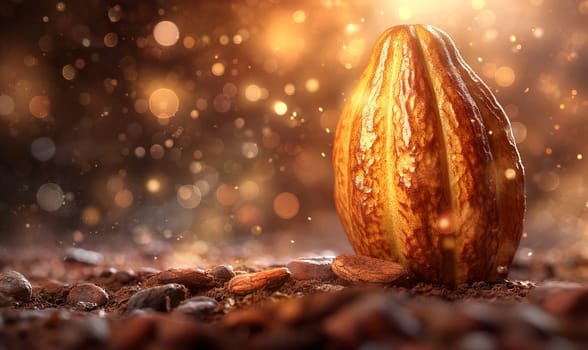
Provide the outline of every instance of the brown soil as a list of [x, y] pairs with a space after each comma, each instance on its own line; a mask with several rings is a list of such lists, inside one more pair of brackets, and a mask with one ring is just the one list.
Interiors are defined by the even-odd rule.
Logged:
[[[80, 349], [103, 348], [121, 349], [194, 348], [355, 348], [364, 346], [430, 349], [457, 348], [491, 348], [580, 347], [588, 345], [588, 328], [582, 325], [588, 318], [588, 293], [586, 289], [586, 259], [568, 254], [557, 261], [540, 255], [532, 260], [517, 260], [511, 271], [511, 279], [493, 282], [481, 282], [450, 288], [405, 279], [391, 284], [352, 284], [338, 278], [323, 280], [298, 280], [291, 277], [278, 286], [265, 287], [244, 295], [235, 294], [228, 289], [228, 281], [213, 277], [210, 269], [217, 264], [191, 266], [212, 276], [211, 282], [177, 287], [188, 292], [175, 301], [174, 297], [164, 296], [165, 310], [155, 311], [145, 308], [128, 310], [129, 299], [140, 291], [163, 284], [157, 282], [158, 271], [168, 268], [164, 254], [156, 260], [140, 251], [123, 259], [116, 255], [106, 255], [101, 263], [65, 260], [66, 251], [38, 250], [18, 251], [5, 250], [0, 262], [3, 271], [15, 270], [26, 276], [33, 286], [31, 301], [21, 302], [5, 298], [4, 307], [0, 309], [0, 349]], [[105, 305], [67, 302], [71, 287], [83, 282], [89, 282], [104, 289], [110, 297]], [[259, 271], [269, 268], [244, 261], [233, 269], [237, 274]], [[195, 299], [195, 307], [189, 311], [176, 305], [184, 300], [203, 295], [212, 299]], [[543, 282], [545, 280], [558, 281], [567, 280], [575, 283]], [[88, 301], [96, 298], [89, 290]], [[565, 294], [569, 288], [575, 292]]]

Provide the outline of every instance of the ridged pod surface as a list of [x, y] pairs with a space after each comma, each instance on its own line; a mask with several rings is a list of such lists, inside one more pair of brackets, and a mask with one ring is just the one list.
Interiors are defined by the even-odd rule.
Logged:
[[341, 115], [334, 141], [335, 202], [340, 219], [356, 254], [398, 261], [423, 281], [453, 285], [468, 282], [505, 278], [522, 234], [525, 206], [524, 171], [514, 140], [508, 118], [490, 90], [464, 61], [449, 36], [437, 28], [429, 25], [403, 25], [390, 28], [378, 39], [368, 64]]

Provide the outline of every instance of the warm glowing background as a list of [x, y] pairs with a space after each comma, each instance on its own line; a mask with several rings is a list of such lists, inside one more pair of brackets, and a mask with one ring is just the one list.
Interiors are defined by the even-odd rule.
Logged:
[[25, 244], [45, 242], [80, 245], [130, 240], [140, 246], [176, 245], [194, 255], [253, 254], [269, 247], [273, 253], [350, 250], [335, 214], [332, 198], [331, 144], [339, 110], [361, 72], [376, 37], [389, 26], [404, 23], [427, 23], [439, 26], [453, 37], [465, 58], [495, 92], [510, 117], [527, 172], [528, 210], [523, 252], [528, 254], [540, 247], [565, 246], [588, 247], [588, 182], [585, 156], [588, 146], [588, 0], [449, 0], [445, 1], [403, 0], [375, 1], [358, 0], [128, 1], [39, 1], [15, 0], [0, 3], [0, 191], [0, 239]]

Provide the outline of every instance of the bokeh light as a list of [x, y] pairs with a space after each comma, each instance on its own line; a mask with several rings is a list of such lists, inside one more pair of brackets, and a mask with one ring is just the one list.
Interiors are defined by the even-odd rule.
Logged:
[[[9, 0], [1, 10], [7, 37], [0, 66], [0, 119], [3, 144], [0, 148], [3, 194], [0, 204], [0, 231], [19, 232], [24, 221], [37, 220], [65, 240], [88, 243], [113, 232], [139, 244], [185, 235], [181, 244], [191, 239], [219, 241], [243, 235], [258, 240], [284, 231], [325, 232], [324, 227], [333, 228], [327, 239], [346, 242], [333, 207], [331, 149], [342, 106], [349, 99], [379, 35], [394, 24], [430, 23], [446, 31], [454, 40], [464, 59], [489, 87], [510, 117], [513, 135], [525, 165], [528, 210], [523, 245], [552, 247], [561, 238], [588, 242], [586, 146], [584, 140], [588, 110], [588, 82], [584, 74], [588, 52], [588, 0], [475, 0], [438, 2], [423, 0], [356, 1], [352, 0], [301, 1], [289, 4], [270, 0], [224, 1], [147, 1], [105, 4], [61, 0], [51, 3]], [[520, 169], [503, 169], [503, 181], [521, 177]]]
[[183, 208], [190, 209], [196, 208], [200, 204], [202, 197], [202, 195], [198, 187], [191, 185], [183, 185], [178, 188], [177, 193], [177, 201]]
[[147, 190], [152, 193], [158, 193], [161, 189], [162, 185], [160, 180], [156, 178], [150, 178], [146, 183], [145, 185]]
[[398, 16], [401, 20], [405, 21], [409, 20], [412, 16], [412, 11], [410, 7], [399, 7], [398, 10]]
[[282, 101], [278, 101], [274, 103], [273, 108], [275, 113], [280, 116], [286, 114], [288, 110], [288, 108], [287, 104]]
[[275, 214], [279, 217], [283, 219], [290, 219], [294, 217], [298, 214], [300, 208], [300, 204], [297, 196], [292, 193], [286, 192], [282, 192], [275, 197], [273, 203], [273, 207]]
[[235, 188], [226, 184], [222, 184], [217, 187], [216, 194], [216, 200], [221, 204], [225, 206], [231, 206], [236, 203], [239, 198], [239, 194]]
[[115, 23], [120, 21], [122, 17], [123, 14], [122, 9], [120, 5], [115, 5], [108, 10], [108, 17], [111, 22]]
[[507, 180], [512, 180], [516, 179], [517, 175], [517, 173], [515, 169], [509, 168], [504, 171], [504, 175]]
[[174, 116], [178, 112], [180, 103], [179, 99], [177, 95], [173, 90], [166, 88], [159, 88], [152, 93], [149, 98], [149, 109], [153, 115], [159, 118], [165, 119]]
[[244, 142], [242, 145], [242, 153], [245, 158], [250, 159], [257, 157], [259, 150], [257, 144], [253, 142]]
[[2, 94], [1, 96], [0, 94], [0, 115], [6, 116], [10, 114], [14, 111], [15, 105], [14, 99], [10, 96]]
[[86, 225], [91, 227], [94, 226], [98, 225], [101, 219], [101, 214], [99, 209], [93, 206], [86, 206], [82, 211], [81, 216], [82, 222]]
[[51, 104], [49, 98], [46, 96], [34, 96], [29, 103], [29, 110], [32, 115], [38, 118], [44, 118], [48, 116], [50, 111]]
[[108, 32], [104, 37], [103, 42], [104, 40], [104, 45], [109, 48], [113, 48], [113, 47], [117, 46], [119, 39], [117, 34], [112, 32]]
[[41, 137], [34, 140], [31, 145], [31, 153], [34, 158], [42, 162], [45, 162], [49, 160], [54, 156], [56, 149], [55, 144], [51, 138], [45, 137]]
[[290, 84], [286, 84], [283, 89], [285, 94], [291, 96], [295, 94], [296, 90], [295, 86], [293, 84], [289, 83]]
[[168, 21], [161, 21], [154, 26], [153, 32], [153, 36], [157, 43], [163, 46], [171, 46], [177, 43], [179, 39], [180, 35], [178, 26], [174, 22]]
[[255, 182], [251, 180], [245, 180], [240, 184], [239, 189], [239, 193], [241, 197], [245, 200], [254, 200], [258, 197], [260, 193], [260, 189], [259, 185]]
[[64, 79], [69, 80], [73, 80], [75, 77], [77, 73], [75, 67], [69, 63], [62, 68], [62, 75]]
[[306, 15], [304, 11], [300, 10], [296, 10], [292, 15], [292, 19], [294, 22], [299, 24], [304, 22], [306, 19]]
[[115, 205], [121, 208], [127, 208], [131, 206], [134, 200], [134, 197], [132, 193], [127, 189], [122, 189], [118, 191], [117, 191], [114, 197], [114, 201]]
[[260, 87], [254, 84], [253, 84], [246, 86], [245, 92], [245, 96], [249, 101], [254, 102], [258, 101], [262, 96], [262, 91]]
[[495, 72], [495, 79], [497, 84], [502, 87], [508, 87], [512, 85], [514, 83], [515, 79], [515, 74], [512, 68], [511, 68], [507, 66], [504, 66], [497, 68]]
[[485, 4], [485, 0], [472, 0], [471, 3], [471, 5], [472, 9], [477, 10], [481, 10], [484, 8]]
[[318, 80], [314, 78], [309, 78], [305, 83], [305, 87], [307, 91], [313, 93], [319, 90], [320, 86], [320, 84]]
[[64, 192], [58, 184], [52, 183], [46, 183], [39, 187], [36, 194], [37, 203], [41, 209], [49, 212], [53, 212], [61, 208], [64, 203]]
[[225, 70], [225, 66], [223, 63], [219, 62], [215, 62], [211, 67], [211, 71], [213, 75], [217, 76], [221, 76], [224, 74]]
[[155, 160], [162, 159], [165, 155], [165, 149], [162, 145], [158, 144], [154, 144], [150, 147], [149, 151], [150, 155], [151, 155], [152, 159], [157, 159]]

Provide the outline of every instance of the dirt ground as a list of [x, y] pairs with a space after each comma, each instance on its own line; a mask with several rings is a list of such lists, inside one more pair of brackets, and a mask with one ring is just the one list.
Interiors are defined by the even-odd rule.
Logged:
[[233, 259], [225, 264], [200, 261], [193, 265], [174, 266], [169, 251], [152, 252], [138, 249], [116, 254], [102, 250], [62, 249], [4, 249], [0, 256], [0, 349], [254, 349], [360, 348], [365, 349], [580, 349], [588, 346], [588, 259], [580, 254], [549, 252], [517, 257], [507, 280], [474, 283], [450, 288], [423, 283], [409, 278], [402, 278], [390, 283], [352, 283], [333, 274], [330, 268], [331, 257], [310, 257], [301, 260], [271, 263], [271, 259]]

